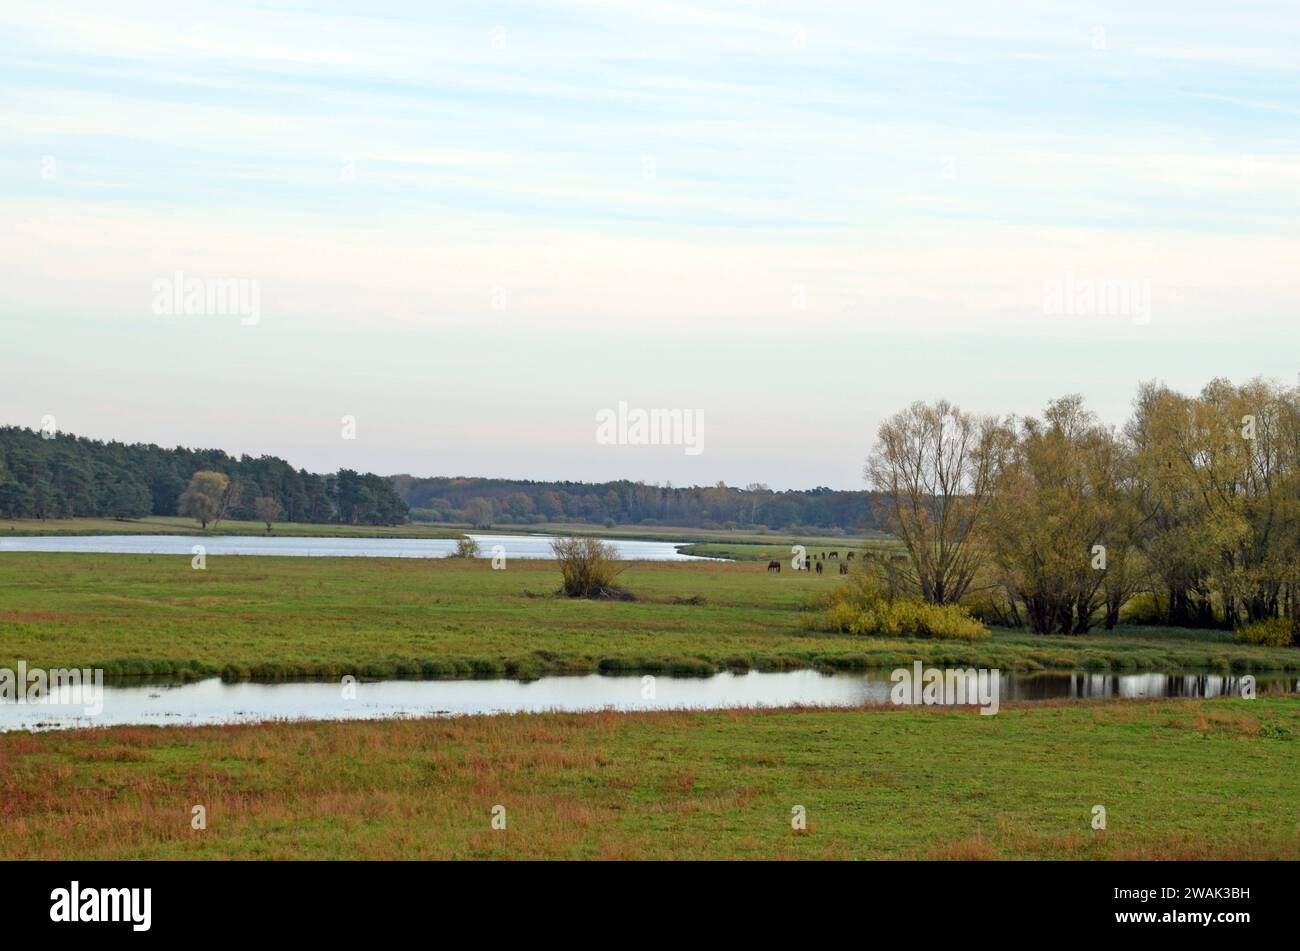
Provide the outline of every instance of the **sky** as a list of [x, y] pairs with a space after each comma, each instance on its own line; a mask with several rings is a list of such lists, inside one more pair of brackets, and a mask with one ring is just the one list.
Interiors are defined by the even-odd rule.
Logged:
[[[753, 2], [347, 3], [42, 3], [0, 7], [0, 422], [120, 440], [277, 455], [307, 469], [448, 475], [857, 489], [879, 422], [915, 400], [949, 399], [972, 413], [1037, 415], [1052, 398], [1079, 392], [1103, 420], [1122, 425], [1139, 381], [1157, 379], [1191, 393], [1214, 377], [1298, 379], [1300, 360], [1300, 19], [1292, 2], [774, 3]], [[636, 430], [598, 439], [598, 417], [619, 407], [689, 413], [702, 438], [635, 445]]]

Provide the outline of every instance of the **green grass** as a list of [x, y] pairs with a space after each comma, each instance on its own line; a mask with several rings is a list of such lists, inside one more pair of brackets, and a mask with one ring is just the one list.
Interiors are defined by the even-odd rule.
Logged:
[[[0, 734], [0, 859], [106, 858], [373, 859], [406, 858], [908, 859], [913, 858], [1185, 859], [1300, 858], [1300, 700], [1268, 696], [1255, 700], [1110, 701], [1004, 707], [997, 716], [934, 708], [815, 711], [533, 715], [377, 722], [280, 724], [215, 728], [126, 727], [47, 734]], [[206, 806], [207, 830], [191, 830], [191, 808]], [[1107, 829], [1090, 827], [1096, 804], [1106, 807]], [[506, 807], [506, 830], [489, 826], [496, 805]], [[807, 829], [791, 828], [794, 806], [806, 808]]]
[[848, 552], [853, 552], [858, 559], [867, 553], [886, 556], [903, 556], [905, 551], [900, 541], [891, 537], [883, 536], [878, 538], [864, 539], [831, 539], [816, 537], [801, 539], [793, 537], [779, 541], [717, 541], [693, 543], [679, 546], [681, 552], [702, 557], [725, 558], [742, 561], [760, 561], [765, 564], [772, 559], [781, 562], [784, 570], [789, 570], [794, 554], [791, 546], [803, 545], [809, 558], [822, 560], [832, 552], [838, 552], [840, 560], [847, 561]]
[[276, 679], [305, 676], [535, 676], [548, 672], [649, 670], [704, 674], [723, 668], [789, 669], [893, 667], [913, 662], [1018, 669], [1134, 670], [1166, 668], [1255, 670], [1300, 668], [1300, 650], [1231, 644], [1230, 633], [1131, 627], [1084, 637], [1049, 637], [1002, 629], [977, 644], [811, 632], [805, 628], [806, 604], [813, 595], [833, 589], [838, 578], [807, 573], [768, 574], [761, 563], [634, 563], [618, 579], [641, 599], [632, 603], [574, 601], [556, 596], [560, 574], [552, 562], [513, 560], [506, 571], [492, 571], [488, 561], [346, 558], [208, 557], [206, 571], [192, 570], [189, 556], [9, 552], [0, 555], [0, 666], [97, 666], [111, 675], [225, 675], [232, 678]]

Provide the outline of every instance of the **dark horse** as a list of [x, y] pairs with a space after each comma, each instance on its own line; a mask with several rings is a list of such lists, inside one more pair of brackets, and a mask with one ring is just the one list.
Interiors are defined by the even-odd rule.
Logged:
[[819, 561], [816, 564], [816, 573], [820, 574], [823, 573], [823, 563]]
[[780, 574], [781, 569], [781, 565], [779, 561], [774, 560], [770, 561], [767, 567], [767, 571], [770, 572], [774, 570]]

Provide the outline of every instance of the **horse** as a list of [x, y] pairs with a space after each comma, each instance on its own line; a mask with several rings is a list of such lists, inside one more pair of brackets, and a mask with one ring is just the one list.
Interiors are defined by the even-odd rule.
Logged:
[[855, 557], [855, 552], [849, 551], [846, 556], [846, 560], [853, 560]]
[[847, 563], [841, 563], [839, 566], [839, 575], [848, 575], [848, 567]]
[[839, 557], [839, 551], [833, 551], [829, 553], [828, 558], [838, 561]]
[[816, 565], [816, 573], [821, 574], [823, 573], [823, 563], [819, 561]]
[[780, 561], [774, 560], [770, 561], [767, 567], [767, 571], [770, 572], [774, 570], [779, 574], [781, 570], [781, 566]]

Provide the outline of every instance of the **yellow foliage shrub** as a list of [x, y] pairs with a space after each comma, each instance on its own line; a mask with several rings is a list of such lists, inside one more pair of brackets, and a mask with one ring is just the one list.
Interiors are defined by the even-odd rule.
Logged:
[[815, 623], [819, 629], [860, 635], [885, 634], [946, 639], [973, 640], [989, 636], [989, 630], [962, 606], [929, 604], [917, 598], [888, 598], [871, 578], [859, 576], [848, 581], [829, 596]]
[[1238, 628], [1233, 637], [1236, 643], [1278, 647], [1291, 645], [1295, 639], [1295, 627], [1291, 619], [1283, 617], [1254, 623]]

